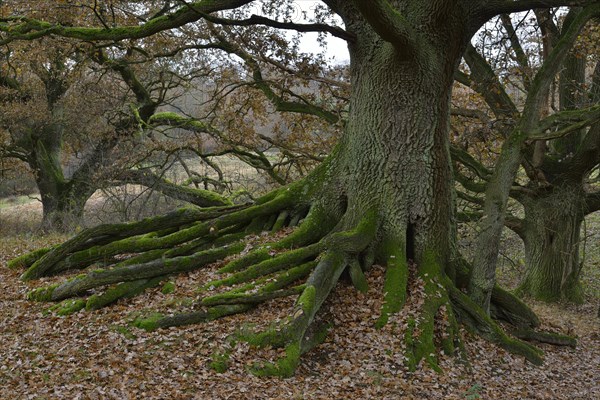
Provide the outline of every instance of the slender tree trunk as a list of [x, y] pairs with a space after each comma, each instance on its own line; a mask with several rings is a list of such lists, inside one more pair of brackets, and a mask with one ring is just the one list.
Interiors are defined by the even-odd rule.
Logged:
[[522, 293], [544, 301], [554, 301], [565, 300], [573, 302], [581, 302], [583, 298], [579, 278], [581, 267], [579, 256], [580, 231], [584, 216], [583, 209], [583, 202], [584, 194], [580, 188], [568, 186], [553, 190], [551, 194], [540, 198], [528, 199], [525, 203], [526, 218], [523, 225], [526, 260], [526, 273], [519, 290]]

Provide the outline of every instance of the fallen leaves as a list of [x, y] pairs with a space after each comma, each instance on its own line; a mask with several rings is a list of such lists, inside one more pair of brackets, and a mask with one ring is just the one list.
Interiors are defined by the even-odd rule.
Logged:
[[111, 307], [93, 312], [82, 311], [67, 318], [41, 314], [48, 305], [25, 301], [27, 286], [18, 280], [19, 271], [7, 270], [5, 263], [16, 251], [10, 247], [18, 242], [4, 241], [0, 250], [0, 398], [97, 399], [445, 399], [600, 399], [600, 322], [596, 319], [593, 305], [568, 310], [537, 304], [533, 306], [552, 330], [571, 328], [580, 337], [577, 349], [542, 346], [546, 353], [546, 364], [539, 368], [467, 333], [467, 350], [471, 366], [460, 364], [457, 359], [438, 354], [443, 373], [438, 374], [425, 367], [411, 374], [405, 367], [402, 340], [405, 317], [421, 308], [422, 282], [416, 280], [411, 288], [412, 297], [403, 313], [390, 319], [390, 323], [380, 330], [373, 328], [382, 304], [383, 269], [375, 266], [367, 275], [369, 290], [366, 294], [358, 292], [348, 283], [340, 283], [318, 317], [333, 324], [326, 342], [304, 356], [295, 376], [287, 380], [253, 377], [246, 369], [256, 361], [273, 361], [282, 355], [280, 349], [255, 349], [243, 342], [230, 347], [229, 370], [220, 375], [209, 368], [213, 355], [227, 346], [227, 338], [240, 327], [251, 325], [256, 329], [265, 328], [270, 321], [285, 319], [293, 304], [293, 299], [281, 299], [247, 313], [200, 325], [162, 330], [150, 333], [126, 326], [132, 314], [146, 309], [170, 312], [185, 306], [184, 297], [194, 298], [198, 284], [212, 277], [217, 266], [176, 278], [176, 292], [164, 294], [157, 288], [136, 298], [120, 302]]

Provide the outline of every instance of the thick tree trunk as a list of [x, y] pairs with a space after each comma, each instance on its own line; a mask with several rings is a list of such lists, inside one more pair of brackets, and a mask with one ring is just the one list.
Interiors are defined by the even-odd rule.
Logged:
[[51, 192], [43, 191], [42, 187], [47, 187], [49, 184], [39, 185], [43, 208], [42, 229], [45, 231], [53, 231], [68, 232], [82, 226], [83, 222], [84, 210], [85, 204], [92, 194], [86, 191], [81, 191], [75, 190], [69, 185], [63, 189]]
[[579, 256], [580, 231], [584, 216], [583, 209], [583, 201], [585, 194], [578, 187], [563, 187], [553, 190], [548, 196], [528, 199], [525, 203], [525, 211], [526, 215], [523, 226], [526, 261], [526, 273], [518, 291], [534, 298], [546, 301], [554, 301], [565, 300], [580, 303], [583, 299], [579, 278], [581, 267]]
[[68, 231], [82, 224], [83, 213], [85, 204], [94, 191], [87, 182], [76, 182], [67, 180], [64, 176], [60, 161], [61, 143], [60, 135], [56, 135], [54, 139], [50, 128], [43, 140], [38, 140], [34, 150], [31, 155], [30, 164], [35, 171], [37, 184], [43, 207], [42, 229], [46, 231]]
[[[376, 210], [381, 225], [379, 243], [394, 242], [405, 260], [411, 259], [417, 262], [434, 254], [441, 266], [445, 265], [450, 255], [452, 222], [451, 180], [448, 145], [448, 116], [453, 75], [461, 53], [460, 45], [438, 58], [427, 59], [416, 57], [408, 59], [389, 43], [382, 40], [362, 21], [348, 21], [349, 28], [357, 33], [358, 40], [349, 47], [351, 58], [352, 93], [349, 118], [346, 130], [332, 163], [334, 188], [347, 210], [345, 224], [352, 227], [367, 211]], [[379, 254], [386, 258], [390, 254]]]

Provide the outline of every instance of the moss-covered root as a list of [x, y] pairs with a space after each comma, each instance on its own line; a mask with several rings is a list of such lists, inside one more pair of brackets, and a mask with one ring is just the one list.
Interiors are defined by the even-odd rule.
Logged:
[[497, 320], [503, 320], [518, 328], [526, 329], [535, 328], [540, 325], [539, 317], [524, 303], [517, 297], [511, 293], [497, 286], [495, 286], [492, 292], [490, 307], [490, 313], [493, 318]]
[[[319, 309], [337, 282], [341, 274], [348, 264], [348, 259], [346, 253], [330, 251], [324, 255], [307, 281], [306, 285], [296, 304], [294, 313], [282, 326], [254, 335], [249, 335], [244, 338], [252, 344], [262, 346], [266, 345], [281, 346], [285, 347], [285, 356], [275, 363], [265, 363], [253, 366], [251, 372], [257, 375], [265, 375], [285, 377], [293, 376], [303, 349], [311, 346], [302, 346], [306, 337], [310, 336], [309, 342], [313, 342], [315, 338], [310, 335], [308, 329]], [[317, 334], [317, 339], [322, 337]]]
[[[442, 269], [436, 257], [432, 255], [425, 254], [417, 268], [417, 284], [420, 289], [415, 291], [420, 293], [423, 297], [418, 318], [409, 320], [409, 325], [405, 335], [407, 366], [414, 371], [421, 360], [425, 360], [432, 369], [440, 371], [437, 361], [436, 340], [440, 339], [443, 350], [449, 354], [453, 353], [457, 336], [457, 323], [452, 317], [452, 311], [448, 294], [444, 282], [449, 282], [443, 274]], [[419, 296], [419, 293], [414, 293], [414, 296]]]
[[43, 256], [52, 250], [57, 246], [52, 246], [38, 249], [34, 251], [24, 254], [11, 260], [7, 264], [8, 269], [24, 269], [28, 268], [32, 265]]
[[239, 243], [231, 246], [212, 249], [196, 253], [190, 256], [183, 256], [165, 260], [161, 259], [142, 264], [128, 266], [114, 269], [102, 270], [97, 270], [77, 277], [60, 285], [52, 292], [51, 299], [55, 301], [76, 296], [90, 289], [113, 284], [157, 277], [192, 271], [212, 262], [219, 260], [243, 250], [245, 244]]
[[154, 313], [141, 317], [136, 318], [132, 323], [136, 327], [150, 331], [162, 328], [177, 326], [181, 326], [205, 322], [217, 319], [226, 316], [241, 313], [247, 311], [253, 307], [253, 305], [247, 304], [236, 304], [232, 305], [222, 305], [213, 307], [209, 307], [195, 312], [175, 314], [169, 317], [159, 313]]
[[159, 285], [161, 281], [165, 279], [164, 275], [151, 279], [144, 279], [128, 282], [124, 282], [108, 289], [104, 293], [97, 295], [93, 295], [88, 298], [85, 305], [86, 310], [96, 310], [113, 303], [122, 298], [134, 297], [149, 288]]
[[230, 273], [244, 270], [263, 261], [271, 259], [275, 253], [281, 250], [286, 250], [310, 246], [318, 242], [328, 234], [338, 221], [331, 218], [329, 214], [323, 212], [321, 208], [315, 205], [310, 210], [307, 216], [301, 225], [292, 233], [279, 241], [265, 244], [243, 256], [230, 262], [218, 271], [221, 273]]
[[523, 328], [519, 328], [511, 331], [510, 333], [514, 336], [520, 339], [530, 341], [534, 341], [542, 343], [546, 343], [559, 346], [566, 346], [570, 347], [575, 348], [577, 344], [577, 340], [575, 338], [565, 335], [547, 332], [539, 332], [532, 329]]
[[517, 339], [513, 339], [507, 336], [503, 330], [476, 304], [465, 294], [452, 285], [449, 285], [449, 293], [454, 309], [457, 314], [460, 321], [472, 331], [485, 339], [497, 344], [512, 353], [524, 356], [529, 361], [537, 365], [541, 365], [543, 361], [543, 352], [539, 349]]
[[284, 297], [301, 294], [305, 287], [304, 285], [298, 285], [298, 286], [286, 289], [257, 293], [228, 293], [203, 299], [201, 303], [202, 305], [211, 306], [223, 305], [246, 304], [251, 304], [256, 305], [271, 300]]
[[[181, 219], [173, 218], [177, 223], [164, 221], [164, 217], [158, 217], [163, 224], [169, 227], [162, 226], [158, 229], [148, 229], [149, 224], [156, 228], [153, 219], [146, 225], [139, 223], [132, 223], [133, 228], [129, 231], [132, 225], [124, 224], [117, 225], [119, 234], [112, 238], [109, 233], [107, 240], [102, 239], [99, 244], [96, 239], [100, 229], [103, 236], [108, 234], [97, 227], [90, 230], [86, 230], [36, 261], [21, 277], [24, 280], [34, 279], [50, 273], [57, 263], [64, 261], [68, 268], [81, 268], [120, 254], [140, 253], [156, 249], [168, 249], [204, 236], [218, 236], [220, 232], [230, 227], [249, 222], [255, 218], [270, 215], [288, 207], [296, 200], [292, 194], [284, 191], [283, 194], [275, 195], [272, 200], [263, 203], [242, 208], [222, 208], [211, 211], [206, 211], [202, 217], [195, 215], [195, 221], [200, 221], [189, 226], [188, 222], [182, 224]], [[174, 226], [183, 228], [177, 231], [163, 236], [158, 236], [147, 233], [165, 229]], [[114, 226], [109, 226], [105, 231], [114, 232]], [[93, 246], [88, 246], [89, 242], [93, 242]]]
[[389, 316], [400, 311], [405, 303], [406, 299], [409, 272], [405, 254], [401, 247], [397, 244], [401, 242], [392, 239], [384, 241], [381, 249], [386, 265], [386, 274], [384, 284], [384, 302], [382, 307], [381, 314], [376, 324], [376, 328], [381, 328], [388, 322]]
[[352, 283], [355, 288], [362, 293], [366, 293], [368, 290], [368, 283], [365, 276], [359, 261], [357, 260], [353, 260], [348, 267], [349, 275]]
[[[224, 286], [230, 286], [251, 281], [260, 277], [293, 267], [306, 261], [314, 259], [320, 252], [322, 248], [321, 244], [317, 243], [308, 246], [282, 253], [274, 257], [269, 256], [269, 258], [254, 265], [248, 267], [225, 278], [209, 282], [204, 285], [204, 289], [213, 288]], [[223, 272], [222, 268], [219, 272]]]
[[60, 303], [54, 305], [47, 309], [48, 312], [53, 312], [60, 316], [65, 316], [73, 314], [85, 308], [86, 301], [83, 299], [67, 299]]
[[140, 221], [118, 224], [105, 224], [83, 230], [72, 238], [60, 245], [53, 248], [34, 262], [22, 276], [22, 280], [29, 280], [41, 277], [58, 262], [70, 254], [97, 246], [104, 245], [121, 239], [185, 225], [193, 222], [202, 221], [235, 212], [240, 207], [223, 207], [203, 210], [195, 208], [183, 208], [162, 216], [147, 218]]

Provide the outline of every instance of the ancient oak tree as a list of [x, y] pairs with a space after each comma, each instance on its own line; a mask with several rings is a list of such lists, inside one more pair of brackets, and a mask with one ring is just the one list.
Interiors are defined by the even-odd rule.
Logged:
[[[423, 361], [436, 368], [436, 343], [447, 353], [455, 353], [460, 322], [497, 344], [534, 362], [541, 362], [541, 351], [507, 335], [487, 313], [463, 292], [469, 281], [469, 267], [455, 251], [453, 186], [448, 139], [451, 89], [461, 57], [473, 34], [492, 16], [534, 8], [587, 3], [583, 1], [531, 0], [448, 1], [328, 0], [323, 2], [343, 21], [345, 29], [259, 18], [251, 22], [279, 28], [320, 30], [337, 34], [349, 42], [351, 93], [344, 133], [330, 156], [306, 178], [272, 192], [251, 205], [201, 210], [188, 210], [127, 225], [100, 226], [83, 232], [56, 248], [20, 258], [12, 264], [28, 266], [24, 280], [105, 261], [106, 269], [89, 271], [62, 284], [33, 291], [30, 297], [45, 300], [67, 300], [66, 309], [88, 308], [93, 309], [157, 283], [166, 276], [194, 269], [244, 250], [243, 235], [261, 229], [277, 230], [284, 226], [298, 226], [289, 236], [239, 257], [221, 268], [222, 278], [206, 284], [205, 288], [231, 288], [218, 294], [206, 293], [194, 312], [138, 320], [141, 327], [156, 328], [203, 321], [245, 311], [270, 299], [297, 294], [298, 298], [289, 318], [268, 331], [244, 336], [253, 344], [285, 347], [285, 356], [276, 363], [255, 368], [256, 374], [292, 375], [302, 353], [324, 337], [313, 321], [344, 270], [348, 269], [357, 287], [363, 287], [364, 273], [374, 262], [386, 266], [385, 301], [379, 321], [382, 325], [410, 299], [407, 288], [413, 279], [422, 282], [423, 300], [419, 317], [408, 324], [406, 355], [411, 368]], [[113, 41], [144, 37], [188, 24], [196, 24], [199, 30], [230, 21], [214, 18], [217, 12], [242, 7], [252, 1], [226, 0], [183, 3], [137, 25], [115, 27], [69, 27], [18, 16], [5, 18], [0, 26], [4, 41], [32, 39], [42, 35], [57, 35], [91, 41]], [[540, 321], [522, 302], [495, 286], [491, 295], [491, 316], [512, 323], [523, 336], [559, 343], [571, 343], [567, 338], [533, 333]], [[289, 101], [283, 111], [299, 112], [302, 106]], [[276, 2], [266, 2], [265, 11], [277, 12]], [[588, 13], [600, 10], [598, 2], [590, 2]], [[106, 288], [105, 292], [88, 297], [92, 288]]]

